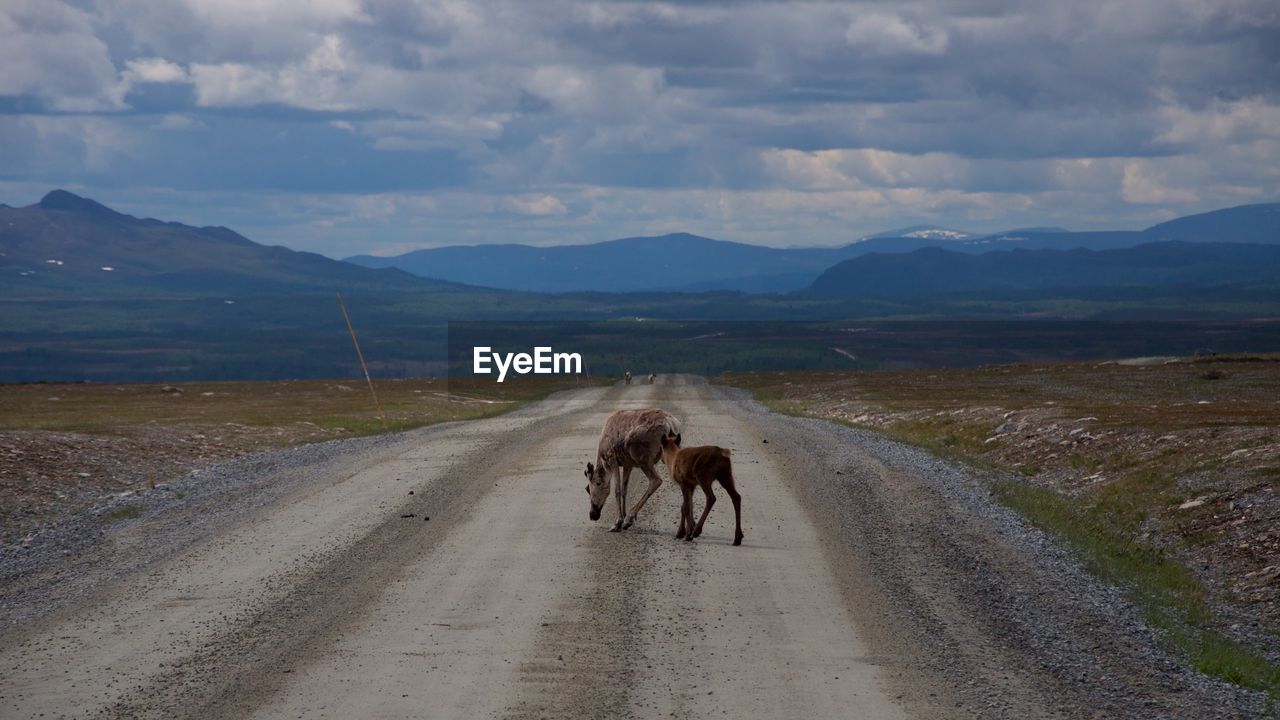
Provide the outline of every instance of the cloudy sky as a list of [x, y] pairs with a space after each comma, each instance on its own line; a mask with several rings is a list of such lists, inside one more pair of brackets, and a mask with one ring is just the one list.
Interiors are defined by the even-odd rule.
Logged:
[[770, 245], [837, 244], [886, 228], [927, 222], [977, 231], [1056, 224], [1074, 229], [1142, 227], [1176, 215], [1280, 198], [1280, 4], [1273, 0], [947, 1], [840, 3], [473, 2], [418, 0], [0, 0], [0, 203], [26, 206], [54, 187], [67, 187], [130, 213], [232, 227], [259, 241], [340, 256], [456, 243], [589, 241], [678, 230]]

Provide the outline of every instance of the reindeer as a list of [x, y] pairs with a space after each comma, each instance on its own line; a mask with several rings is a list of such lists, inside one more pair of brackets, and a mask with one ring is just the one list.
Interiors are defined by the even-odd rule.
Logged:
[[[680, 522], [676, 538], [691, 541], [701, 534], [704, 524], [716, 500], [712, 490], [712, 482], [717, 480], [729, 495], [734, 506], [736, 527], [733, 545], [739, 546], [742, 541], [740, 495], [736, 490], [732, 470], [729, 450], [718, 446], [680, 447], [681, 437], [679, 433], [669, 432], [661, 438], [661, 455], [671, 478], [680, 488], [683, 496]], [[695, 486], [700, 486], [707, 497], [704, 510], [696, 525], [693, 524], [692, 497]]]
[[[585, 474], [589, 482], [586, 488], [590, 498], [590, 520], [597, 521], [608, 495], [611, 478], [617, 478], [613, 482], [619, 518], [610, 532], [616, 532], [632, 527], [638, 512], [663, 482], [654, 467], [662, 458], [662, 438], [668, 434], [679, 434], [680, 424], [671, 414], [659, 409], [645, 409], [617, 411], [608, 418], [602, 430], [595, 463], [587, 462]], [[649, 487], [627, 515], [627, 490], [630, 472], [638, 467], [649, 480]]]
[[631, 385], [632, 381], [632, 374], [630, 370], [626, 370], [624, 374], [624, 379], [625, 385]]
[[650, 372], [647, 379], [650, 385], [654, 384], [656, 377], [655, 373]]

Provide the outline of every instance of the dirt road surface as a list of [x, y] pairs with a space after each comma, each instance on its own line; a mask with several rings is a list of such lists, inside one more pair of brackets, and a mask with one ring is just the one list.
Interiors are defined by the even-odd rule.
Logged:
[[[185, 512], [155, 512], [103, 537], [95, 572], [49, 572], [3, 593], [6, 624], [0, 642], [0, 716], [145, 718], [1054, 717], [1249, 717], [1262, 710], [1261, 698], [1192, 673], [1158, 651], [1153, 637], [1114, 591], [1095, 585], [1049, 542], [991, 504], [967, 472], [898, 445], [826, 423], [771, 415], [738, 394], [691, 379], [664, 376], [657, 385], [581, 389], [507, 416], [410, 432], [349, 454], [314, 460], [274, 479], [266, 460], [257, 480]], [[664, 485], [630, 531], [612, 534], [612, 504], [598, 523], [590, 523], [582, 468], [593, 456], [600, 426], [613, 410], [649, 406], [667, 408], [685, 423], [685, 444], [715, 443], [731, 448], [743, 504], [745, 544], [732, 547], [732, 507], [723, 496], [696, 544], [674, 541], [679, 493]]]

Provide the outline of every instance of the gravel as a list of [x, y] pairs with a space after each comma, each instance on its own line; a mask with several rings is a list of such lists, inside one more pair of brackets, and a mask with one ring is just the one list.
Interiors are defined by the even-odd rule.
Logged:
[[[319, 442], [242, 457], [201, 469], [147, 491], [119, 493], [83, 512], [71, 513], [46, 524], [24, 545], [0, 546], [0, 633], [23, 628], [86, 595], [93, 590], [174, 555], [214, 535], [251, 520], [260, 511], [294, 492], [304, 491], [318, 468], [348, 468], [353, 473], [379, 456], [418, 444], [455, 427], [460, 423], [443, 423], [405, 432]], [[521, 418], [532, 412], [529, 407], [506, 414], [508, 418]]]
[[[1157, 636], [1118, 590], [1096, 581], [1053, 540], [995, 501], [985, 486], [992, 476], [877, 435], [828, 422], [769, 413], [742, 391], [702, 385], [691, 390], [712, 393], [759, 436], [758, 453], [772, 455], [794, 481], [792, 489], [815, 524], [846, 605], [896, 696], [918, 717], [1041, 718], [1256, 718], [1268, 711], [1264, 695], [1200, 675], [1160, 648]], [[26, 547], [0, 549], [0, 629], [15, 634], [90, 592], [252, 518], [262, 510], [314, 485], [317, 468], [336, 476], [447, 429], [435, 426], [405, 433], [315, 444], [225, 462], [145, 493], [113, 498], [90, 511], [49, 525]], [[413, 527], [438, 525], [417, 520]]]
[[[768, 411], [739, 389], [716, 388], [770, 443], [804, 471], [793, 474], [808, 480], [794, 490], [841, 542], [832, 554], [855, 556], [837, 566], [864, 566], [870, 573], [845, 573], [847, 580], [862, 585], [848, 590], [869, 607], [866, 622], [877, 626], [885, 652], [901, 651], [904, 638], [914, 645], [912, 661], [924, 664], [937, 682], [932, 691], [969, 715], [997, 718], [1039, 716], [1130, 718], [1257, 718], [1267, 711], [1265, 695], [1199, 674], [1161, 648], [1158, 638], [1120, 591], [1093, 578], [1062, 546], [992, 498], [986, 483], [999, 476], [944, 459], [873, 433], [821, 420], [780, 415]], [[866, 577], [875, 578], [875, 589], [866, 588]]]

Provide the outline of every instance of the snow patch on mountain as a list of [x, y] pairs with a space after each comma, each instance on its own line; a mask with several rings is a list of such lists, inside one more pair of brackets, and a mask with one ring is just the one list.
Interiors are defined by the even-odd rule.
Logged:
[[968, 234], [963, 232], [941, 228], [931, 228], [918, 230], [906, 233], [903, 237], [930, 239], [960, 240], [972, 237]]

